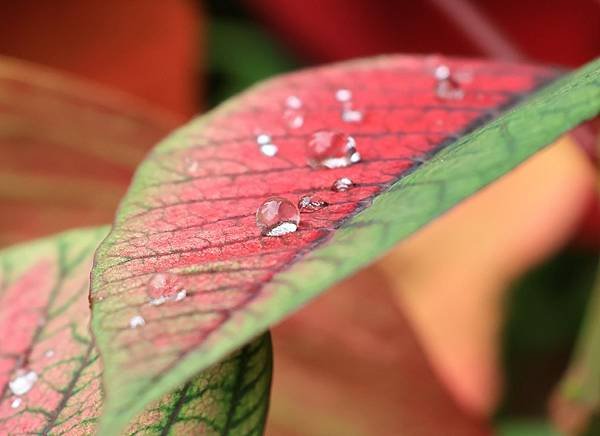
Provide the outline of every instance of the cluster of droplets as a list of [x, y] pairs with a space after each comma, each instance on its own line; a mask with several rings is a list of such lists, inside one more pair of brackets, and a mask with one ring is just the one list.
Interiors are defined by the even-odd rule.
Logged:
[[270, 135], [263, 133], [256, 135], [256, 142], [259, 148], [260, 152], [264, 155], [268, 157], [274, 157], [278, 152], [278, 145], [274, 144]]
[[[313, 213], [329, 205], [326, 201], [315, 195], [303, 195], [296, 204], [283, 197], [270, 197], [260, 205], [256, 213], [256, 223], [263, 236], [282, 236], [296, 231], [300, 225], [300, 213]], [[357, 149], [356, 142], [353, 137], [342, 132], [325, 130], [321, 130], [312, 134], [306, 144], [307, 163], [314, 168], [334, 169], [347, 167], [361, 161], [361, 157]], [[348, 190], [355, 184], [347, 177], [343, 177], [336, 180], [331, 187], [332, 192], [343, 192]]]
[[293, 129], [297, 129], [303, 126], [304, 120], [303, 104], [301, 99], [294, 95], [290, 95], [292, 96], [287, 97], [285, 103], [285, 108], [283, 114], [284, 120], [288, 126]]

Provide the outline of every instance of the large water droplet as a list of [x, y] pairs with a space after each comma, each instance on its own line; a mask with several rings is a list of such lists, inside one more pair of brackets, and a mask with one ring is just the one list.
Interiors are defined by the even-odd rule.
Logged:
[[307, 152], [309, 164], [314, 167], [338, 168], [345, 167], [360, 161], [361, 157], [357, 150], [355, 141], [353, 137], [342, 132], [330, 131], [317, 131], [311, 137], [307, 144]]
[[350, 178], [346, 177], [342, 177], [342, 178], [337, 179], [333, 184], [331, 188], [333, 191], [338, 192], [343, 192], [347, 191], [352, 188], [354, 184], [352, 180]]
[[284, 198], [278, 197], [271, 197], [264, 202], [257, 210], [256, 215], [256, 223], [260, 230], [262, 235], [269, 236], [280, 236], [297, 231], [300, 220], [300, 215], [297, 207], [290, 201]]
[[179, 276], [169, 273], [157, 273], [152, 276], [148, 284], [147, 293], [151, 305], [158, 306], [170, 301], [181, 301], [187, 296], [187, 292], [184, 288]]
[[442, 99], [462, 99], [464, 96], [464, 92], [461, 87], [459, 82], [454, 78], [450, 69], [447, 65], [438, 65], [434, 71], [434, 75], [437, 81], [436, 90], [436, 95]]
[[13, 394], [19, 396], [27, 393], [31, 389], [38, 379], [38, 375], [33, 371], [26, 371], [21, 369], [17, 371], [16, 377], [12, 379], [9, 383], [9, 388]]
[[16, 398], [15, 397], [11, 403], [11, 408], [15, 409], [19, 408], [22, 403], [22, 399], [19, 397]]
[[271, 157], [275, 156], [278, 152], [278, 146], [273, 143], [270, 135], [264, 134], [260, 134], [256, 136], [256, 141], [259, 146], [259, 149], [262, 154], [266, 156]]
[[129, 322], [130, 328], [134, 329], [145, 325], [145, 320], [142, 316], [138, 315], [136, 315], [131, 318]]
[[327, 206], [329, 204], [323, 200], [316, 196], [309, 196], [307, 195], [300, 198], [298, 202], [298, 208], [300, 212], [311, 213], [319, 210]]

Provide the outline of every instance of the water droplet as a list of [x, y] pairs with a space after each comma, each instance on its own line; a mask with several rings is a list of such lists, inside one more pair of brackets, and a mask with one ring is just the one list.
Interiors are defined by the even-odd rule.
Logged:
[[316, 167], [337, 168], [346, 167], [354, 163], [359, 162], [361, 158], [356, 148], [356, 142], [352, 136], [340, 132], [332, 131], [317, 131], [311, 137], [307, 145], [308, 162], [311, 166]]
[[9, 388], [13, 394], [19, 396], [27, 393], [31, 389], [38, 379], [38, 375], [33, 371], [27, 371], [20, 369], [17, 373], [16, 377], [12, 379], [9, 383]]
[[275, 156], [278, 152], [278, 146], [273, 143], [270, 135], [264, 134], [260, 134], [256, 136], [256, 141], [259, 146], [259, 149], [262, 154], [266, 156], [271, 157]]
[[459, 83], [453, 76], [450, 69], [447, 65], [438, 65], [434, 71], [434, 75], [437, 81], [436, 90], [436, 95], [442, 99], [461, 99], [464, 97], [464, 93]]
[[150, 305], [158, 306], [170, 301], [181, 301], [187, 296], [187, 292], [183, 287], [180, 277], [174, 274], [168, 273], [158, 273], [153, 275], [148, 284], [147, 293], [150, 299]]
[[271, 197], [264, 202], [257, 210], [256, 215], [256, 223], [260, 230], [262, 235], [269, 236], [280, 236], [297, 231], [300, 220], [300, 215], [297, 207], [290, 201], [284, 198], [278, 197]]
[[295, 129], [302, 127], [304, 123], [304, 117], [302, 113], [296, 110], [286, 110], [283, 115], [284, 119], [289, 127]]
[[350, 178], [346, 177], [342, 177], [342, 178], [337, 179], [333, 184], [331, 188], [333, 191], [338, 192], [343, 192], [347, 191], [352, 188], [354, 184]]
[[22, 403], [22, 399], [20, 397], [15, 397], [11, 403], [11, 408], [16, 409], [20, 407]]
[[196, 174], [199, 168], [199, 162], [194, 159], [192, 159], [188, 157], [186, 157], [185, 164], [185, 168], [188, 173], [193, 175]]
[[138, 315], [136, 315], [131, 318], [129, 322], [130, 328], [134, 329], [145, 325], [145, 320], [142, 316]]
[[342, 102], [347, 102], [351, 100], [352, 98], [352, 94], [350, 90], [346, 89], [338, 89], [335, 94], [335, 97], [337, 101]]
[[300, 109], [302, 106], [302, 102], [300, 98], [294, 95], [292, 95], [286, 98], [286, 105], [288, 108], [295, 109]]
[[315, 196], [309, 196], [307, 195], [300, 198], [298, 203], [298, 207], [300, 212], [311, 213], [319, 210], [327, 206], [328, 204], [327, 202]]
[[55, 353], [54, 350], [50, 349], [48, 350], [44, 353], [45, 358], [46, 357], [47, 358], [51, 358], [53, 357]]
[[350, 108], [352, 107], [348, 107], [343, 109], [342, 114], [342, 120], [345, 122], [350, 123], [354, 123], [361, 122], [363, 119], [363, 112], [362, 112], [358, 110]]

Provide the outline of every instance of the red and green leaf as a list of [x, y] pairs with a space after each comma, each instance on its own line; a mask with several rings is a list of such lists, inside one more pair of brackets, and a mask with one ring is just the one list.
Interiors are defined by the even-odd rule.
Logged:
[[133, 171], [151, 145], [177, 125], [177, 119], [127, 96], [39, 66], [0, 56], [0, 158], [0, 209], [12, 211], [0, 217], [0, 246], [65, 229], [84, 225], [103, 224], [111, 220], [115, 209], [128, 184]]
[[[527, 102], [518, 103], [556, 78], [555, 70], [502, 63], [398, 57], [385, 57], [310, 70], [269, 81], [177, 131], [160, 145], [141, 166], [117, 216], [114, 229], [98, 250], [92, 283], [93, 327], [104, 359], [107, 403], [104, 431], [110, 432], [122, 427], [143, 406], [215, 362], [327, 288], [368, 263], [436, 217], [507, 172], [578, 123], [599, 113], [598, 83], [600, 74], [598, 61], [544, 89]], [[253, 220], [256, 209], [268, 196], [283, 196], [293, 201], [306, 194], [318, 194], [330, 205], [312, 214], [304, 214], [299, 231], [279, 238], [262, 237]], [[330, 170], [308, 167], [304, 146], [313, 131], [322, 129], [341, 130], [355, 137], [363, 160], [352, 167]], [[184, 301], [154, 307], [148, 300], [148, 285], [156, 273], [172, 274], [188, 294]], [[438, 98], [433, 70], [442, 61], [454, 72], [471, 76], [470, 82], [461, 84], [464, 98], [450, 100]], [[339, 87], [353, 90], [353, 103], [366, 114], [362, 123], [348, 124], [340, 118], [341, 107], [333, 95]], [[304, 123], [299, 129], [288, 128], [283, 116], [286, 98], [293, 94], [302, 100]], [[268, 133], [281, 151], [273, 159], [260, 154], [256, 142], [256, 132]], [[339, 177], [350, 177], [357, 186], [346, 192], [331, 192], [330, 185]], [[132, 332], [126, 321], [137, 311], [144, 311], [147, 325]]]
[[[102, 404], [101, 378], [102, 368], [97, 349], [89, 330], [90, 311], [88, 299], [89, 275], [94, 251], [107, 232], [106, 228], [75, 231], [0, 252], [0, 401], [0, 434], [90, 434], [94, 432]], [[127, 430], [128, 434], [227, 434], [226, 429], [238, 430], [245, 434], [261, 434], [267, 410], [271, 370], [270, 338], [266, 334], [217, 365], [209, 369], [150, 406]], [[21, 392], [11, 385], [19, 376], [33, 372], [35, 380], [28, 391]]]

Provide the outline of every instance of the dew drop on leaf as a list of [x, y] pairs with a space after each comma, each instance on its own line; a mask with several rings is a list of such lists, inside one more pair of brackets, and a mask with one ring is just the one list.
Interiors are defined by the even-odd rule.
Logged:
[[26, 371], [21, 369], [17, 371], [16, 377], [12, 379], [9, 383], [9, 388], [13, 394], [18, 396], [22, 395], [26, 393], [31, 389], [38, 379], [38, 375], [33, 371]]
[[284, 113], [283, 117], [288, 127], [295, 129], [302, 127], [304, 123], [304, 117], [301, 111], [288, 109]]
[[18, 397], [15, 397], [11, 403], [11, 408], [16, 409], [20, 407], [22, 403], [22, 399]]
[[453, 75], [450, 69], [447, 65], [438, 65], [434, 71], [434, 75], [437, 81], [436, 88], [436, 94], [438, 98], [445, 99], [462, 99], [464, 96], [464, 92], [462, 89], [460, 84]]
[[297, 231], [300, 220], [300, 216], [298, 208], [290, 201], [284, 198], [278, 197], [271, 197], [264, 202], [257, 210], [256, 215], [256, 223], [263, 236], [280, 236]]
[[47, 358], [51, 358], [53, 357], [55, 353], [54, 350], [50, 349], [48, 350], [44, 353], [45, 358], [46, 357]]
[[354, 163], [359, 162], [361, 158], [356, 147], [356, 142], [353, 137], [344, 133], [336, 131], [328, 131], [322, 130], [314, 133], [309, 140], [307, 144], [307, 151], [308, 163], [313, 167], [337, 168], [346, 167]]
[[170, 301], [181, 301], [187, 296], [187, 292], [183, 285], [181, 278], [178, 275], [170, 273], [156, 273], [149, 279], [147, 290], [147, 294], [150, 299], [150, 304], [154, 306], [159, 306]]
[[319, 210], [327, 206], [329, 204], [323, 200], [316, 196], [311, 196], [307, 195], [301, 197], [298, 202], [298, 208], [300, 212], [311, 213]]
[[352, 188], [354, 184], [352, 180], [350, 178], [346, 177], [342, 177], [342, 178], [337, 179], [333, 184], [331, 188], [333, 191], [338, 192], [343, 192], [347, 191]]
[[350, 90], [346, 89], [338, 89], [335, 94], [335, 97], [337, 101], [342, 102], [347, 102], [351, 100], [352, 98], [352, 94]]
[[136, 315], [131, 318], [129, 322], [130, 328], [134, 329], [145, 325], [145, 320], [142, 316], [138, 315]]
[[352, 108], [353, 107], [345, 107], [342, 112], [342, 120], [345, 122], [350, 123], [354, 123], [361, 122], [363, 119], [363, 112]]
[[302, 102], [300, 98], [294, 95], [293, 95], [286, 98], [286, 106], [291, 109], [300, 109], [302, 106]]
[[278, 152], [278, 147], [272, 141], [271, 136], [263, 133], [256, 136], [256, 141], [259, 146], [259, 149], [262, 154], [268, 157], [274, 157]]

